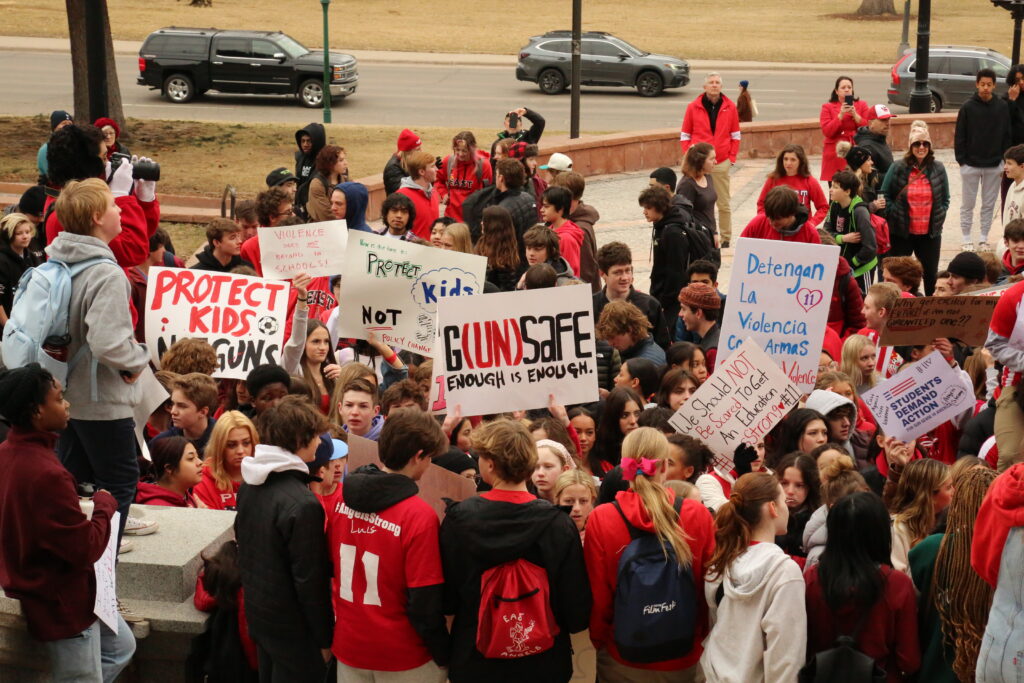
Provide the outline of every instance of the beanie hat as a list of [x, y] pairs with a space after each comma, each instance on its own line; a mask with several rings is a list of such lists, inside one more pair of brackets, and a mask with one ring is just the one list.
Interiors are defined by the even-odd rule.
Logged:
[[682, 289], [679, 294], [679, 302], [685, 304], [691, 308], [698, 309], [711, 309], [716, 310], [721, 308], [721, 300], [716, 290], [711, 286], [705, 283], [691, 283]]
[[556, 441], [549, 439], [542, 439], [537, 441], [535, 445], [537, 449], [544, 447], [548, 448], [558, 455], [562, 462], [563, 467], [566, 467], [570, 470], [577, 468], [575, 462], [564, 445]]
[[55, 130], [59, 124], [65, 121], [73, 121], [72, 116], [67, 112], [63, 110], [54, 110], [50, 116], [50, 121], [51, 131]]
[[529, 144], [525, 142], [520, 141], [512, 144], [508, 149], [508, 154], [509, 158], [518, 159], [524, 159], [526, 156], [526, 151]]
[[290, 388], [291, 379], [288, 373], [281, 366], [270, 364], [257, 366], [250, 371], [246, 379], [246, 387], [250, 395], [255, 399], [261, 389], [270, 384], [277, 383], [281, 383]]
[[26, 190], [21, 196], [18, 202], [18, 211], [28, 214], [35, 215], [40, 215], [44, 213], [44, 208], [46, 197], [45, 190], [42, 185], [34, 185]]
[[851, 150], [853, 145], [849, 141], [841, 140], [836, 143], [835, 148], [835, 152], [837, 157], [845, 159], [849, 151]]
[[403, 129], [398, 137], [397, 146], [399, 152], [408, 152], [413, 150], [422, 145], [420, 137], [409, 129]]
[[971, 252], [961, 252], [952, 259], [946, 269], [952, 274], [963, 277], [967, 279], [979, 281], [983, 280], [986, 275], [986, 269], [984, 261], [977, 253]]
[[740, 87], [745, 89], [749, 87], [749, 81], [747, 80], [741, 80], [739, 83]]
[[921, 141], [926, 142], [931, 146], [931, 140], [929, 131], [926, 125], [921, 126], [912, 126], [909, 135], [909, 145]]
[[856, 171], [870, 158], [870, 153], [866, 148], [858, 146], [852, 146], [846, 155], [846, 160], [850, 169]]
[[456, 446], [452, 445], [447, 452], [432, 460], [433, 464], [437, 465], [449, 471], [461, 475], [466, 469], [474, 469], [479, 471], [479, 467], [476, 461], [472, 456], [468, 455]]
[[96, 120], [93, 125], [96, 127], [101, 129], [105, 126], [110, 125], [114, 130], [115, 134], [115, 138], [119, 138], [121, 133], [119, 125], [112, 118], [102, 117]]
[[285, 167], [280, 167], [270, 172], [266, 177], [266, 184], [268, 188], [272, 188], [289, 181], [298, 181], [300, 180]]

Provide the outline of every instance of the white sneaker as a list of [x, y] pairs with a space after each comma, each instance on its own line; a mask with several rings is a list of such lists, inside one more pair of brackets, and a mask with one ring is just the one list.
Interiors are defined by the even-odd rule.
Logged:
[[137, 614], [130, 609], [118, 598], [117, 601], [117, 608], [119, 613], [126, 622], [130, 624], [135, 624], [145, 622], [145, 618]]
[[988, 240], [982, 240], [978, 242], [977, 248], [979, 252], [986, 252], [990, 253], [994, 252], [994, 247]]
[[975, 247], [973, 242], [969, 239], [965, 239], [962, 243], [962, 247], [961, 252], [975, 252]]
[[130, 552], [134, 549], [134, 545], [132, 541], [126, 538], [122, 538], [121, 542], [119, 547], [118, 554], [122, 554]]
[[128, 516], [123, 534], [140, 536], [152, 534], [158, 530], [158, 522], [151, 520], [140, 519], [132, 516]]

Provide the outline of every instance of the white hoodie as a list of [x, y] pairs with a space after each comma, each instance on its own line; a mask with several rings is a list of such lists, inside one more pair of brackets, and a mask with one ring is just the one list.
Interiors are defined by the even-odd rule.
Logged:
[[270, 473], [294, 470], [309, 473], [308, 465], [295, 454], [278, 447], [259, 443], [255, 448], [253, 456], [245, 457], [242, 462], [241, 467], [242, 478], [245, 483], [251, 485], [263, 485]]
[[[788, 683], [794, 681], [806, 658], [806, 629], [805, 584], [799, 566], [774, 543], [759, 543], [752, 546], [735, 560], [725, 572], [724, 581], [705, 582], [705, 589], [712, 629], [704, 644], [704, 651], [700, 663], [708, 683]], [[716, 594], [720, 583], [724, 583], [724, 594], [720, 604], [716, 604]]]

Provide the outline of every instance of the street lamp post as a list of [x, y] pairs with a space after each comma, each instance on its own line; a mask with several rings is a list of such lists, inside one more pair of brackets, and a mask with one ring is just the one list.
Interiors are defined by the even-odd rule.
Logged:
[[323, 68], [323, 124], [331, 123], [332, 118], [331, 111], [331, 97], [330, 93], [331, 71], [329, 48], [329, 34], [328, 11], [331, 0], [320, 0], [323, 12], [323, 31], [324, 35], [323, 44], [324, 61]]
[[915, 69], [915, 84], [909, 100], [909, 113], [927, 113], [931, 111], [932, 101], [932, 96], [928, 86], [929, 76], [929, 63], [930, 21], [931, 0], [919, 0], [917, 47], [917, 53]]
[[1014, 27], [1012, 51], [1012, 64], [1017, 65], [1020, 61], [1020, 48], [1022, 28], [1022, 21], [1024, 21], [1024, 0], [991, 0], [992, 4], [998, 7], [1001, 7], [1011, 12], [1011, 16], [1014, 22]]
[[572, 7], [572, 44], [570, 96], [570, 139], [579, 138], [580, 116], [580, 100], [581, 62], [581, 26], [582, 0], [573, 0]]
[[901, 41], [897, 50], [897, 59], [901, 58], [904, 53], [909, 49], [909, 24], [911, 4], [911, 0], [905, 0], [903, 15]]

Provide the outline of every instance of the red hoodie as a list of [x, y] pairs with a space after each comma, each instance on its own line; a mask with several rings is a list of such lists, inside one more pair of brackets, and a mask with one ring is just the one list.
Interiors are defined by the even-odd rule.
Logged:
[[[159, 201], [139, 202], [134, 195], [115, 197], [115, 203], [120, 207], [122, 232], [108, 244], [121, 268], [130, 268], [144, 263], [149, 257], [149, 240], [159, 226], [160, 212]], [[56, 211], [52, 211], [46, 223], [47, 244], [51, 243], [64, 228], [59, 222]], [[44, 214], [55, 200], [48, 195], [44, 208]]]
[[462, 204], [467, 196], [493, 183], [493, 172], [487, 153], [477, 151], [477, 158], [464, 162], [457, 162], [453, 155], [446, 156], [433, 187], [440, 198], [447, 197], [447, 206], [444, 215], [458, 222], [463, 222]]
[[769, 191], [775, 187], [784, 186], [792, 188], [797, 194], [801, 205], [814, 212], [807, 223], [815, 227], [823, 221], [827, 213], [829, 203], [822, 189], [820, 181], [810, 176], [805, 177], [799, 176], [786, 176], [779, 178], [772, 175], [765, 182], [757, 202], [757, 210], [759, 214], [764, 213], [764, 200]]
[[[684, 530], [693, 555], [692, 568], [696, 579], [697, 617], [693, 648], [685, 657], [661, 662], [646, 664], [624, 661], [615, 647], [613, 631], [614, 601], [620, 555], [631, 540], [628, 528], [613, 505], [603, 505], [596, 508], [588, 518], [584, 552], [593, 598], [589, 633], [596, 650], [606, 649], [615, 660], [635, 668], [659, 671], [678, 671], [696, 665], [703, 651], [701, 644], [708, 632], [708, 612], [703, 589], [705, 567], [713, 552], [715, 543], [715, 527], [710, 513], [699, 501], [684, 499], [680, 514], [680, 525]], [[652, 522], [638, 495], [631, 490], [616, 493], [616, 500], [630, 523], [639, 529], [653, 532]], [[674, 501], [674, 494], [666, 490], [667, 497]]]
[[176, 493], [157, 484], [145, 482], [140, 482], [137, 488], [137, 492], [135, 502], [139, 504], [178, 507], [187, 507], [192, 508], [197, 507], [191, 492], [189, 492], [184, 499]]
[[801, 228], [791, 235], [784, 235], [774, 228], [765, 214], [758, 214], [750, 221], [741, 233], [740, 237], [814, 244], [821, 244], [820, 239], [815, 228], [805, 222]]
[[397, 192], [405, 195], [412, 201], [415, 209], [415, 219], [412, 229], [414, 235], [426, 241], [430, 240], [432, 223], [440, 216], [440, 194], [432, 189], [428, 192], [414, 183], [406, 183], [407, 177]]
[[[843, 258], [839, 258], [827, 321], [827, 325], [843, 339], [867, 325], [863, 312], [863, 297], [856, 281], [852, 276], [852, 270], [847, 260]], [[838, 356], [833, 360], [840, 361]]]
[[1013, 265], [1012, 260], [1011, 252], [1008, 248], [1003, 254], [1002, 259], [1002, 263], [1006, 271], [1008, 276], [1018, 275], [1024, 273], [1024, 262], [1022, 262], [1016, 266]]
[[977, 574], [994, 588], [997, 584], [1001, 558], [1005, 544], [1011, 528], [1024, 525], [1024, 463], [1018, 463], [1005, 471], [995, 480], [987, 493], [976, 518], [971, 555], [971, 564]]
[[584, 236], [582, 229], [572, 221], [567, 219], [559, 228], [554, 230], [559, 237], [559, 247], [561, 254], [569, 264], [572, 269], [575, 276], [579, 278], [580, 272], [580, 260], [581, 252]]
[[193, 493], [208, 509], [221, 510], [237, 510], [237, 494], [242, 482], [232, 482], [233, 486], [229, 492], [219, 489], [211, 471], [208, 467], [204, 467], [201, 482], [193, 488]]

